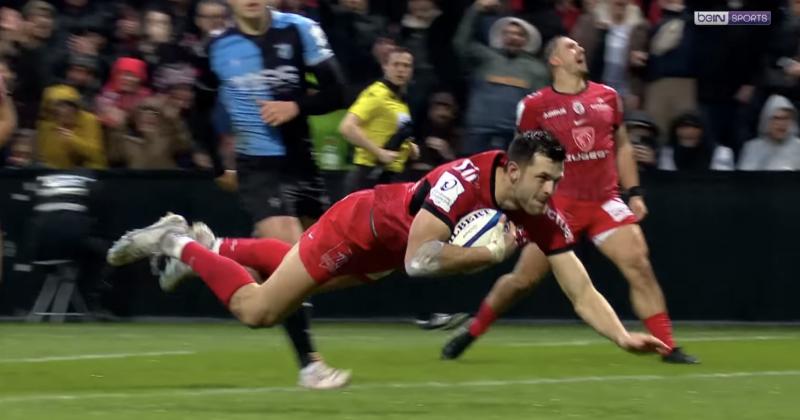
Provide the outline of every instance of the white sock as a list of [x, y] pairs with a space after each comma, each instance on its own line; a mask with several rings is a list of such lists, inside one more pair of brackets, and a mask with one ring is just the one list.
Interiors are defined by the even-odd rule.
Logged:
[[171, 236], [171, 238], [167, 238], [168, 242], [164, 244], [165, 249], [164, 250], [167, 255], [175, 258], [180, 259], [183, 250], [186, 245], [192, 242], [196, 242], [193, 239], [186, 235], [172, 234], [167, 234]]

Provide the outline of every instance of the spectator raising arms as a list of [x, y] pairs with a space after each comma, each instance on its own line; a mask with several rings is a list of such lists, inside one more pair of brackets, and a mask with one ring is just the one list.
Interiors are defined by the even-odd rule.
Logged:
[[515, 112], [518, 102], [527, 94], [548, 85], [549, 77], [544, 63], [532, 55], [537, 53], [541, 45], [541, 37], [537, 29], [521, 19], [509, 17], [500, 19], [492, 25], [489, 35], [489, 46], [476, 39], [475, 28], [479, 14], [491, 12], [498, 2], [490, 0], [478, 0], [468, 9], [461, 22], [453, 42], [456, 50], [467, 68], [473, 68], [470, 99], [465, 122], [468, 133], [464, 153], [471, 154], [496, 148], [506, 149], [515, 132]]

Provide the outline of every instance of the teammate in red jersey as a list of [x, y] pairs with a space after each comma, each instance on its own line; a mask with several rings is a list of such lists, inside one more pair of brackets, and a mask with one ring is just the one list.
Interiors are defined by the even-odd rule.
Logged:
[[[331, 289], [367, 283], [404, 266], [411, 276], [428, 276], [472, 270], [502, 261], [517, 250], [518, 231], [513, 223], [520, 225], [533, 244], [526, 245], [519, 264], [525, 267], [551, 264], [559, 282], [572, 301], [578, 314], [600, 333], [629, 351], [664, 352], [667, 346], [653, 336], [627, 332], [608, 303], [594, 288], [584, 268], [571, 250], [572, 234], [557, 212], [547, 203], [563, 171], [564, 149], [547, 133], [539, 131], [516, 137], [508, 152], [487, 152], [438, 167], [416, 183], [384, 185], [352, 194], [336, 204], [304, 233], [299, 243], [291, 248], [277, 240], [227, 239], [218, 246], [219, 255], [190, 238], [185, 220], [177, 215], [167, 216], [151, 226], [125, 234], [109, 251], [108, 260], [113, 265], [123, 265], [156, 253], [179, 258], [191, 267], [235, 316], [243, 323], [252, 327], [272, 326], [310, 295]], [[500, 208], [511, 221], [506, 232], [496, 230], [488, 246], [467, 248], [447, 244], [453, 226], [463, 215], [480, 208]], [[256, 284], [241, 263], [272, 274], [264, 284]]]
[[[549, 43], [546, 54], [553, 75], [553, 85], [529, 95], [520, 102], [518, 109], [518, 131], [541, 129], [550, 132], [566, 149], [564, 178], [553, 197], [553, 202], [566, 218], [572, 231], [577, 237], [588, 236], [599, 250], [614, 262], [628, 281], [634, 310], [651, 333], [669, 346], [672, 350], [662, 358], [667, 362], [693, 364], [699, 361], [675, 346], [664, 297], [649, 261], [647, 245], [638, 223], [647, 213], [632, 148], [622, 121], [621, 101], [615, 90], [605, 85], [586, 81], [587, 67], [583, 48], [570, 38], [558, 36]], [[444, 346], [442, 357], [448, 359], [457, 358], [473, 341], [487, 330], [490, 324], [516, 300], [531, 290], [546, 272], [515, 275], [502, 277], [486, 297], [471, 325], [458, 333]], [[630, 195], [629, 208], [620, 197], [619, 183]]]

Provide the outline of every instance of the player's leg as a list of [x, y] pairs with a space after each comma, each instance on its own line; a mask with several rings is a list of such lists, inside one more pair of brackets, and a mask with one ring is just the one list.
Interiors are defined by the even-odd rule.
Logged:
[[630, 285], [630, 298], [635, 313], [644, 323], [647, 329], [655, 336], [675, 350], [669, 355], [665, 356], [664, 360], [669, 362], [686, 363], [698, 363], [697, 359], [682, 352], [676, 345], [673, 335], [671, 321], [668, 314], [664, 295], [655, 275], [649, 259], [649, 251], [641, 228], [636, 224], [627, 224], [592, 236], [598, 249], [612, 261], [622, 273]]
[[[292, 216], [277, 215], [264, 218], [256, 223], [254, 235], [258, 238], [273, 238], [290, 243], [297, 243], [304, 230], [316, 221], [329, 206], [327, 192], [321, 179], [312, 173], [305, 176], [287, 176], [278, 178], [281, 182], [277, 194], [269, 199], [273, 204], [281, 203], [280, 213]], [[287, 317], [282, 325], [294, 349], [300, 369], [299, 385], [311, 388], [333, 388], [346, 385], [350, 378], [350, 372], [329, 368], [315, 348], [310, 331], [310, 303], [305, 303], [305, 307], [299, 309]], [[251, 258], [253, 264], [258, 264], [258, 258]], [[257, 243], [251, 246], [258, 247]], [[266, 270], [264, 274], [271, 273]]]
[[443, 348], [442, 353], [442, 359], [454, 359], [459, 357], [473, 342], [487, 331], [497, 318], [508, 310], [520, 299], [530, 293], [550, 270], [550, 266], [544, 253], [534, 244], [529, 244], [523, 250], [513, 271], [499, 278], [482, 302], [477, 314], [466, 328], [462, 328], [450, 338]]

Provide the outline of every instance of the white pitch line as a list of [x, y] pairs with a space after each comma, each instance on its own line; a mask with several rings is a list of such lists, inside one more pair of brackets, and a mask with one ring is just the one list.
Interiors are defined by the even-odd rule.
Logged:
[[[349, 386], [346, 390], [413, 389], [438, 388], [501, 387], [524, 385], [532, 386], [583, 383], [590, 383], [677, 380], [729, 379], [766, 377], [800, 376], [800, 370], [779, 371], [725, 372], [668, 376], [662, 375], [593, 376], [554, 378], [536, 378], [513, 380], [488, 380], [457, 382], [431, 382], [380, 383]], [[99, 399], [169, 397], [191, 397], [219, 395], [234, 395], [258, 393], [283, 392], [312, 392], [303, 388], [297, 387], [246, 387], [242, 388], [215, 388], [196, 390], [182, 390], [134, 393], [54, 394], [45, 394], [0, 398], [0, 404], [48, 401], [74, 401], [90, 399]]]
[[121, 353], [93, 354], [63, 356], [56, 356], [29, 358], [7, 359], [0, 359], [0, 363], [38, 363], [58, 361], [96, 360], [97, 359], [114, 359], [140, 357], [186, 355], [195, 354], [197, 351], [160, 351], [158, 352]]
[[[679, 342], [713, 342], [736, 341], [762, 341], [785, 340], [793, 340], [800, 339], [800, 336], [747, 336], [719, 336], [697, 337], [680, 337], [676, 339]], [[589, 339], [587, 340], [579, 340], [543, 342], [529, 341], [531, 342], [510, 342], [500, 344], [511, 347], [544, 347], [567, 346], [587, 346], [608, 343], [608, 340], [598, 339]]]

